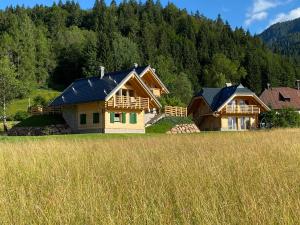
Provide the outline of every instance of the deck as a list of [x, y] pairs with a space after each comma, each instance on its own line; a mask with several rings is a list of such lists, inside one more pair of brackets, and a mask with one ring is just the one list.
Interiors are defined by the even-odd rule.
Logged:
[[223, 110], [222, 112], [228, 114], [260, 114], [260, 107], [256, 105], [227, 105]]
[[136, 109], [145, 110], [150, 108], [150, 102], [149, 98], [136, 97], [122, 96], [116, 96], [107, 101], [107, 107], [111, 108], [130, 109]]

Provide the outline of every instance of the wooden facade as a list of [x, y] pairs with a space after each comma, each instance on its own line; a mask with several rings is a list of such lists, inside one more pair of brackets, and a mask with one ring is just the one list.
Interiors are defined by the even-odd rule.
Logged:
[[268, 110], [266, 106], [262, 105], [260, 101], [253, 96], [238, 96], [238, 95], [223, 104], [219, 109], [215, 111], [211, 110], [211, 107], [207, 103], [203, 97], [199, 97], [193, 100], [195, 101], [190, 105], [189, 112], [192, 115], [195, 122], [199, 129], [203, 131], [243, 131], [255, 129], [259, 128], [259, 114]]
[[108, 94], [106, 90], [101, 90], [107, 93], [107, 98], [103, 101], [94, 101], [83, 103], [61, 105], [62, 115], [74, 133], [145, 133], [145, 113], [151, 111], [160, 111], [161, 106], [156, 97], [160, 97], [162, 94], [168, 92], [160, 84], [157, 80], [157, 75], [153, 76], [153, 73], [148, 69], [142, 78], [131, 72], [114, 90], [112, 90]]

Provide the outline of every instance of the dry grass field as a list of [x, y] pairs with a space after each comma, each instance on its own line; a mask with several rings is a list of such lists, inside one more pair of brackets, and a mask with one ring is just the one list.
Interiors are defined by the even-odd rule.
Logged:
[[300, 130], [278, 130], [268, 132], [224, 133], [206, 133], [195, 135], [170, 136], [162, 135], [130, 136], [126, 137], [98, 138], [77, 138], [77, 136], [65, 138], [17, 139], [3, 139], [0, 143], [0, 224], [156, 224], [300, 224]]

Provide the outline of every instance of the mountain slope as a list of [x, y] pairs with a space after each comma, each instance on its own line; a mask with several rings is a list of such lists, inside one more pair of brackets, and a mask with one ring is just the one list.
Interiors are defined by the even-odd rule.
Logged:
[[271, 49], [278, 53], [283, 54], [289, 56], [295, 56], [298, 58], [300, 55], [300, 18], [294, 20], [286, 22], [278, 23], [272, 26], [266, 30], [261, 34], [259, 36]]

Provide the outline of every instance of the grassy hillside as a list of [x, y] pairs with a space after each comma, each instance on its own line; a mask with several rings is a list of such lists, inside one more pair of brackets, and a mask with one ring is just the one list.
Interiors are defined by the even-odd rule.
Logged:
[[109, 138], [103, 135], [81, 136], [69, 136], [65, 138], [50, 137], [38, 139], [24, 138], [22, 142], [9, 141], [15, 139], [3, 139], [0, 143], [0, 177], [1, 181], [0, 204], [0, 216], [2, 224], [156, 224], [298, 224], [300, 216], [300, 172], [299, 168], [300, 154], [300, 130], [277, 130], [269, 132], [220, 133], [203, 133], [195, 135], [143, 135]]
[[179, 124], [188, 124], [193, 123], [192, 119], [188, 117], [187, 118], [173, 117], [168, 117], [161, 120], [155, 124], [151, 126], [146, 128], [146, 133], [166, 133], [166, 132], [171, 130], [174, 127]]
[[14, 116], [16, 112], [21, 111], [27, 111], [28, 106], [29, 104], [29, 100], [33, 105], [33, 100], [36, 96], [40, 96], [39, 95], [43, 97], [47, 100], [50, 100], [59, 95], [60, 93], [56, 91], [48, 89], [35, 89], [27, 98], [23, 99], [18, 99], [13, 101], [8, 107], [8, 115], [10, 116]]

